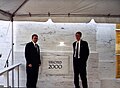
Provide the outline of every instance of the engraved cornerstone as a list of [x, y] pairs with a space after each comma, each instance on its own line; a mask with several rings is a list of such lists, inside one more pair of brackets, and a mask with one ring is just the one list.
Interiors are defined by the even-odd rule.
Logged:
[[43, 60], [42, 71], [43, 74], [56, 74], [58, 75], [61, 74], [59, 75], [64, 74], [68, 74], [69, 64], [69, 56], [43, 56]]

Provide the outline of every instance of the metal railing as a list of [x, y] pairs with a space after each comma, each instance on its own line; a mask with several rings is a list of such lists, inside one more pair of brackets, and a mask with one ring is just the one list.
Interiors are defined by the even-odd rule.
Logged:
[[12, 49], [10, 49], [10, 51], [8, 55], [7, 60], [6, 60], [4, 68], [9, 66], [9, 61], [10, 55], [12, 51]]
[[[17, 70], [17, 74], [18, 80], [17, 78], [18, 84], [17, 88], [18, 87], [19, 88], [19, 66], [22, 64], [20, 63], [16, 64], [15, 64], [0, 70], [0, 76], [3, 75], [4, 75], [6, 81], [5, 82], [4, 87], [10, 88], [8, 87], [10, 87], [9, 82], [9, 72], [14, 70], [15, 68]], [[14, 87], [14, 86], [13, 85], [13, 87]]]

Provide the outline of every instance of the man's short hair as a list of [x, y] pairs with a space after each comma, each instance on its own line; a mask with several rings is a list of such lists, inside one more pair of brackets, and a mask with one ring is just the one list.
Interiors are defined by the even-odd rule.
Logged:
[[79, 31], [75, 33], [80, 35], [80, 37], [82, 37], [82, 33]]
[[37, 34], [33, 34], [32, 36], [32, 40], [34, 36], [38, 37], [38, 35]]

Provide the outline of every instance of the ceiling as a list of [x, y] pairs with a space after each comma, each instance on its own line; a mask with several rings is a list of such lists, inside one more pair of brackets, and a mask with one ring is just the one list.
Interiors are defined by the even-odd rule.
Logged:
[[72, 22], [76, 23], [81, 22], [88, 22], [92, 19], [93, 19], [97, 22], [102, 23], [120, 23], [120, 0], [0, 0], [0, 20], [5, 20], [10, 21], [8, 20], [23, 21], [46, 21], [50, 18], [51, 18], [53, 22]]

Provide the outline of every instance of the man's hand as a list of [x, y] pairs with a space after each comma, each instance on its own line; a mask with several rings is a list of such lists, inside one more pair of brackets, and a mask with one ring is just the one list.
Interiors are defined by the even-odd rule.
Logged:
[[32, 67], [32, 64], [29, 64], [28, 67]]

